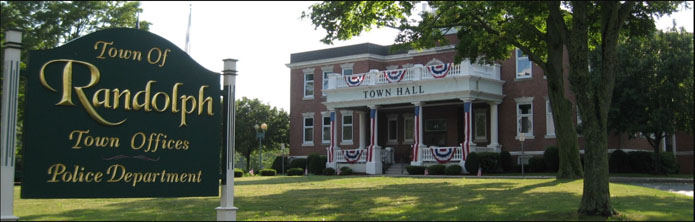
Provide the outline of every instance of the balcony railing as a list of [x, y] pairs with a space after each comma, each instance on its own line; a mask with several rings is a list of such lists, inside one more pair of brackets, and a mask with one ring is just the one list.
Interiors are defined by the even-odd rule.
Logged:
[[433, 154], [432, 149], [453, 149], [453, 157], [449, 159], [445, 157], [439, 157], [440, 160], [446, 159], [450, 162], [457, 162], [462, 160], [462, 148], [459, 146], [455, 147], [436, 147], [422, 148], [422, 147], [419, 149], [420, 153], [421, 160], [424, 162], [437, 162], [437, 160]]
[[[340, 163], [366, 163], [367, 151], [366, 149], [345, 150], [341, 149], [334, 149], [333, 151], [335, 159], [335, 162]], [[381, 152], [381, 159], [382, 163], [386, 163], [390, 164], [393, 163], [393, 148], [387, 147], [383, 149], [382, 148]], [[353, 151], [352, 158], [346, 158], [346, 151]], [[355, 159], [354, 155], [359, 155], [359, 157]], [[360, 154], [356, 154], [357, 151]]]
[[464, 76], [476, 76], [498, 80], [500, 80], [500, 68], [496, 65], [487, 65], [471, 64], [467, 59], [459, 64], [452, 63], [428, 66], [417, 65], [411, 68], [377, 71], [379, 70], [371, 70], [371, 72], [348, 75], [342, 75], [335, 73], [328, 74], [328, 85], [327, 89], [333, 89], [390, 84], [400, 82], [407, 82], [431, 79], [439, 79], [454, 78]]

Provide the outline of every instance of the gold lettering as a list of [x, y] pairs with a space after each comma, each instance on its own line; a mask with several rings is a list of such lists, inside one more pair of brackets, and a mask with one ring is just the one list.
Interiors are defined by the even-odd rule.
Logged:
[[74, 149], [78, 149], [82, 148], [79, 144], [83, 133], [89, 133], [89, 130], [84, 131], [82, 130], [73, 130], [69, 135], [69, 140], [73, 140], [73, 135], [74, 133], [78, 133], [77, 141], [76, 142], [73, 146], [72, 148]]
[[[158, 92], [153, 96], [152, 101], [152, 106], [156, 111], [161, 112], [165, 112], [168, 107], [170, 103], [170, 98], [167, 93], [162, 92]], [[160, 109], [157, 104], [157, 99], [159, 95], [163, 95], [165, 99], [164, 106], [164, 107]], [[211, 107], [211, 104], [210, 105]]]
[[[123, 179], [124, 176], [126, 171], [125, 167], [119, 164], [115, 164], [110, 166], [107, 168], [107, 175], [111, 174], [111, 178], [106, 182], [117, 182]], [[120, 177], [117, 179], [115, 179], [117, 174], [118, 174], [119, 169], [121, 172]]]
[[106, 58], [102, 55], [104, 55], [105, 51], [107, 45], [112, 45], [113, 43], [114, 42], [97, 41], [94, 46], [94, 49], [97, 50], [99, 44], [102, 44], [101, 51], [100, 55], [95, 58], [104, 59]]
[[177, 101], [178, 95], [178, 90], [179, 86], [183, 85], [183, 83], [175, 83], [173, 87], [172, 94], [174, 96], [170, 97], [173, 98], [172, 101], [172, 112], [175, 113], [179, 112], [178, 107]]
[[[156, 47], [155, 47], [151, 49], [150, 49], [147, 56], [148, 63], [153, 64], [154, 64], [158, 63], [161, 58], [162, 54], [162, 50]], [[157, 52], [157, 59], [153, 61], [152, 60], [152, 53], [155, 49]]]
[[[131, 148], [135, 150], [139, 150], [140, 149], [144, 146], [145, 142], [145, 134], [141, 132], [137, 132], [136, 135], [135, 133], [131, 139]], [[142, 137], [142, 141], [140, 145], [139, 146], [135, 146], [135, 140], [137, 136], [138, 136]]]
[[209, 116], [213, 116], [212, 106], [213, 107], [212, 101], [212, 97], [206, 97], [204, 100], [204, 89], [208, 87], [207, 85], [204, 85], [200, 87], [198, 95], [198, 115], [201, 115], [203, 111], [203, 107], [206, 102], [207, 104], [207, 113]]
[[172, 183], [173, 182], [179, 182], [179, 177], [178, 173], [166, 173], [167, 178], [166, 182]]
[[113, 109], [116, 110], [119, 106], [119, 101], [121, 97], [121, 96], [125, 95], [125, 99], [124, 103], [125, 105], [124, 109], [127, 110], [131, 110], [131, 104], [130, 106], [131, 101], [130, 94], [131, 96], [130, 90], [127, 89], [120, 93], [118, 88], [112, 90], [114, 99], [113, 102]]
[[51, 165], [48, 169], [48, 174], [51, 175], [52, 175], [52, 179], [47, 181], [48, 182], [58, 182], [56, 179], [57, 176], [62, 174], [65, 172], [66, 168], [67, 167], [63, 164], [59, 163]]
[[[135, 95], [133, 99], [133, 109], [135, 110], [139, 110], [144, 107], [144, 110], [149, 112], [151, 110], [150, 106], [151, 100], [150, 94], [151, 96], [151, 85], [157, 81], [151, 80], [149, 81], [148, 81], [146, 85], [145, 90], [138, 91]], [[140, 93], [145, 93], [145, 99], [144, 103], [139, 103], [138, 100], [138, 96], [142, 94]]]
[[[92, 105], [95, 107], [99, 107], [103, 106], [106, 108], [111, 108], [111, 105], [109, 104], [110, 98], [110, 90], [108, 89], [100, 89], [96, 91], [92, 98]], [[104, 99], [100, 101], [99, 100], [99, 96], [100, 92], [104, 94]]]
[[[182, 105], [181, 110], [181, 120], [180, 127], [182, 126], [186, 126], [186, 115], [189, 114], [193, 113], [196, 107], [196, 101], [195, 97], [191, 96], [187, 96], [183, 95], [185, 96], [181, 96], [181, 101]], [[188, 108], [187, 103], [187, 102], [191, 100], [192, 100], [192, 107]]]

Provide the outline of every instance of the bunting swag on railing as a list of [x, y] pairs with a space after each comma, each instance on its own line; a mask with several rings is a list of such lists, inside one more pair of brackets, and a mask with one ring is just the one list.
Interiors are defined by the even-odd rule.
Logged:
[[432, 148], [430, 149], [435, 160], [440, 163], [446, 163], [450, 161], [453, 157], [456, 151], [455, 147], [450, 147], [446, 148]]
[[362, 75], [355, 74], [357, 75], [345, 76], [344, 78], [346, 82], [349, 87], [356, 87], [360, 85], [361, 85], [364, 80], [365, 74], [360, 74]]
[[344, 157], [347, 163], [353, 163], [357, 162], [360, 158], [363, 150], [359, 149], [354, 149], [356, 150], [343, 150]]
[[428, 66], [427, 69], [431, 74], [434, 78], [441, 78], [445, 77], [448, 73], [451, 67], [451, 65], [449, 64], [442, 64], [438, 65]]
[[399, 82], [402, 80], [405, 75], [406, 71], [405, 69], [400, 69], [402, 70], [384, 71], [383, 73], [386, 80], [390, 83], [395, 82]]

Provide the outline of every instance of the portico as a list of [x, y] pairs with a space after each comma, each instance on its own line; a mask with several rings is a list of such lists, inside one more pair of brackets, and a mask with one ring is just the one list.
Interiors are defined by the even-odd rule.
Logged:
[[[328, 74], [325, 105], [331, 114], [331, 144], [328, 148], [328, 157], [327, 167], [337, 168], [348, 165], [355, 171], [370, 174], [381, 174], [382, 163], [391, 163], [395, 160], [413, 165], [430, 165], [440, 163], [463, 164], [468, 153], [476, 151], [488, 151], [499, 152], [497, 106], [502, 100], [502, 85], [504, 81], [499, 80], [499, 66], [490, 66], [474, 64], [465, 61], [459, 64], [436, 64], [428, 66], [416, 65], [410, 68], [391, 70], [370, 70], [370, 72], [350, 75]], [[335, 110], [350, 110], [359, 117], [359, 146], [355, 149], [341, 149], [335, 145]]]

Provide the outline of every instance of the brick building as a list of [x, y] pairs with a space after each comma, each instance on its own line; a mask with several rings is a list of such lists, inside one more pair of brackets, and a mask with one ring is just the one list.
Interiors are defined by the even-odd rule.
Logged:
[[[499, 152], [505, 149], [517, 158], [521, 153], [520, 133], [524, 138], [524, 154], [541, 156], [546, 147], [556, 144], [552, 115], [547, 94], [547, 85], [543, 71], [518, 50], [510, 52], [510, 58], [494, 65], [472, 64], [467, 60], [454, 64], [454, 45], [442, 46], [421, 51], [413, 50], [391, 51], [389, 46], [366, 43], [291, 54], [291, 60], [287, 67], [291, 68], [290, 143], [290, 155], [296, 157], [317, 153], [328, 156], [327, 167], [350, 166], [354, 171], [380, 175], [382, 164], [430, 165], [439, 163], [462, 164], [468, 152]], [[662, 142], [664, 151], [674, 151], [683, 172], [693, 173], [693, 136], [686, 133], [675, 133]], [[630, 139], [625, 135], [610, 135], [609, 140], [609, 152], [616, 149], [652, 151], [645, 139]], [[575, 107], [574, 120], [581, 123]], [[573, 102], [575, 98], [568, 89], [567, 93]], [[455, 44], [454, 34], [448, 36]], [[580, 134], [579, 140], [581, 149], [583, 140]]]

